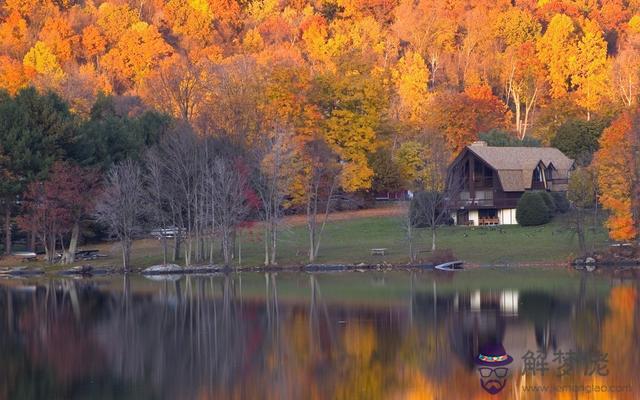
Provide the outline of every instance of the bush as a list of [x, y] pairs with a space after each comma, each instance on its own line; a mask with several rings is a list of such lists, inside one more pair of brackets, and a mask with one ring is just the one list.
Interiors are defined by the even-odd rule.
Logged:
[[545, 201], [541, 192], [525, 192], [519, 201], [516, 210], [516, 221], [522, 226], [533, 226], [545, 224], [551, 220], [551, 213], [545, 202]]
[[568, 212], [570, 208], [570, 204], [567, 198], [567, 196], [565, 192], [551, 192], [551, 195], [554, 201], [556, 208], [556, 212], [563, 213], [564, 213]]
[[557, 207], [554, 200], [552, 196], [549, 192], [545, 191], [540, 191], [539, 193], [544, 201], [550, 213], [550, 214], [554, 214], [557, 210]]

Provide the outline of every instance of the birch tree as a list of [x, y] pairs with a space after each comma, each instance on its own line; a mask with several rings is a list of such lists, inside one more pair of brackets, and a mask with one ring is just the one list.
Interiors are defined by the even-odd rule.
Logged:
[[140, 167], [132, 161], [128, 160], [112, 167], [106, 175], [105, 186], [96, 206], [95, 214], [98, 221], [106, 225], [113, 236], [119, 240], [121, 245], [123, 267], [125, 271], [129, 271], [131, 250], [134, 235], [140, 231], [140, 226], [144, 211], [143, 203], [144, 199], [143, 190], [144, 191], [142, 173]]

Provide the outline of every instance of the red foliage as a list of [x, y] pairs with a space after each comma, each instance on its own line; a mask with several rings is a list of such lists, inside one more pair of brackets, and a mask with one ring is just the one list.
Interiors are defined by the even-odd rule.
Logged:
[[23, 230], [37, 233], [45, 247], [51, 250], [50, 246], [55, 242], [58, 236], [69, 232], [77, 220], [92, 207], [97, 183], [97, 174], [93, 171], [63, 162], [57, 162], [53, 165], [48, 178], [44, 181], [35, 181], [29, 184], [22, 200], [23, 212], [17, 219], [18, 224]]

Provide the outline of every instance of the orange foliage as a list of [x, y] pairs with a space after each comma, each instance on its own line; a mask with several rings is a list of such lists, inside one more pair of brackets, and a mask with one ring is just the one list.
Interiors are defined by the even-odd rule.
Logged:
[[23, 65], [19, 61], [7, 56], [0, 55], [0, 87], [10, 92], [8, 93], [14, 94], [21, 88], [27, 86], [28, 78], [23, 69]]
[[40, 33], [39, 37], [56, 56], [60, 62], [64, 63], [72, 58], [72, 52], [73, 48], [79, 41], [79, 37], [72, 29], [68, 21], [60, 16], [47, 19]]
[[440, 94], [434, 106], [437, 111], [433, 113], [430, 125], [436, 130], [444, 133], [449, 148], [453, 154], [457, 154], [465, 146], [476, 140], [478, 134], [494, 128], [506, 128], [510, 117], [508, 109], [502, 101], [492, 94], [490, 89], [486, 86], [473, 86], [468, 88], [461, 94]]
[[26, 20], [22, 17], [18, 11], [13, 11], [0, 26], [0, 48], [4, 52], [14, 56], [21, 56], [28, 47], [28, 29]]
[[637, 134], [638, 125], [634, 122], [634, 117], [631, 113], [626, 112], [613, 122], [611, 126], [604, 131], [600, 139], [600, 150], [596, 153], [594, 161], [598, 175], [598, 183], [600, 191], [600, 200], [603, 206], [609, 210], [611, 214], [607, 221], [610, 237], [615, 240], [631, 240], [637, 236], [637, 221], [634, 216], [633, 208], [638, 205], [633, 202], [634, 192], [637, 185], [637, 160], [633, 150], [638, 141]]
[[99, 29], [94, 26], [88, 26], [83, 29], [82, 34], [82, 42], [84, 53], [85, 58], [88, 60], [92, 60], [105, 52], [107, 42], [105, 37], [101, 33]]
[[162, 59], [171, 54], [171, 47], [164, 41], [155, 27], [143, 22], [138, 22], [125, 32], [117, 45], [113, 48], [103, 57], [104, 67], [111, 72], [113, 81], [122, 88], [129, 87], [140, 82], [143, 78], [156, 68]]

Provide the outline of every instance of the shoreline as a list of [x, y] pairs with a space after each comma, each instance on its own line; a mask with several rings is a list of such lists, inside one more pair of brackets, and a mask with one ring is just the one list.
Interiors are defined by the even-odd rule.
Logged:
[[[45, 268], [32, 268], [24, 266], [0, 270], [0, 278], [13, 278], [39, 276], [66, 276], [70, 277], [95, 276], [119, 274], [126, 274], [146, 276], [177, 275], [202, 275], [227, 274], [241, 272], [263, 273], [274, 272], [303, 272], [308, 273], [331, 272], [365, 272], [376, 271], [380, 272], [399, 271], [435, 271], [435, 263], [409, 264], [393, 264], [389, 263], [371, 264], [360, 263], [354, 264], [328, 263], [324, 264], [311, 264], [272, 266], [241, 266], [233, 267], [217, 265], [201, 265], [186, 267], [171, 264], [134, 268], [126, 272], [120, 267], [94, 267], [90, 265], [79, 266], [55, 271], [49, 271]], [[489, 268], [566, 268], [578, 270], [585, 270], [584, 265], [578, 265], [565, 261], [544, 261], [540, 262], [522, 262], [491, 264], [464, 262], [465, 270]], [[596, 264], [596, 270], [623, 270], [631, 268], [640, 267], [640, 263], [632, 261], [606, 262]], [[438, 271], [447, 273], [451, 271]]]

